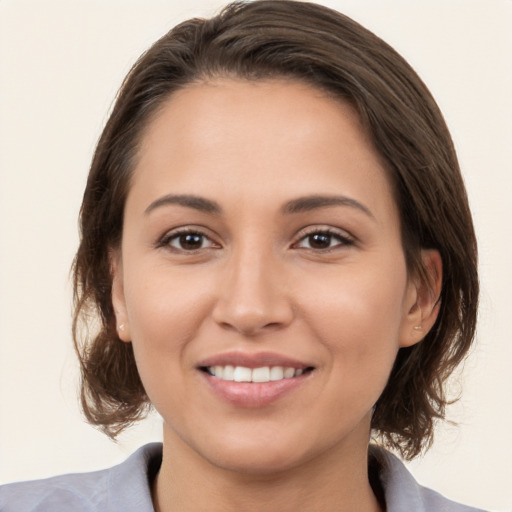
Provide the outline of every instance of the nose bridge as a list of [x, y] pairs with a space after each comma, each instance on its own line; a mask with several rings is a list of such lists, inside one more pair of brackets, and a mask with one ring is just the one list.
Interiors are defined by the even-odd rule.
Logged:
[[215, 320], [225, 327], [230, 327], [245, 334], [254, 334], [263, 329], [283, 327], [289, 323], [293, 315], [291, 306], [286, 291], [285, 274], [278, 258], [270, 244], [254, 239], [248, 239], [232, 249], [232, 253], [226, 264], [226, 271], [220, 287], [218, 299], [215, 310]]

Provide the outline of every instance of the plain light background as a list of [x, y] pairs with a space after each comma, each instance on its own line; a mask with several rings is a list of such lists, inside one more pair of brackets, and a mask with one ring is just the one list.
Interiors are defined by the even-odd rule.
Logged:
[[[77, 216], [91, 155], [120, 82], [140, 53], [176, 23], [193, 16], [210, 16], [224, 3], [217, 0], [160, 1], [154, 0], [103, 0], [47, 1], [0, 0], [0, 482], [37, 478], [64, 472], [92, 470], [116, 464], [144, 442], [160, 439], [161, 421], [155, 416], [122, 436], [116, 445], [82, 421], [77, 404], [77, 365], [71, 346], [70, 326], [71, 296], [69, 270], [77, 243]], [[467, 184], [480, 246], [482, 292], [478, 343], [452, 388], [456, 392], [463, 388], [462, 399], [449, 410], [449, 417], [460, 426], [441, 425], [432, 451], [409, 466], [419, 481], [457, 500], [497, 511], [512, 511], [512, 372], [511, 301], [512, 199], [512, 0], [334, 0], [321, 2], [351, 16], [390, 43], [413, 65], [438, 100], [453, 135]]]

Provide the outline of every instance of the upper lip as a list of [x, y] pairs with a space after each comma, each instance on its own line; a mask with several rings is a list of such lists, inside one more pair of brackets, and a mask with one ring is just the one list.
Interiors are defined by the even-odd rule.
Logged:
[[197, 367], [225, 366], [229, 365], [234, 366], [240, 366], [250, 368], [255, 368], [267, 366], [271, 367], [275, 366], [290, 367], [297, 369], [303, 369], [314, 366], [307, 363], [285, 355], [268, 352], [250, 353], [237, 351], [233, 351], [211, 356], [201, 361]]

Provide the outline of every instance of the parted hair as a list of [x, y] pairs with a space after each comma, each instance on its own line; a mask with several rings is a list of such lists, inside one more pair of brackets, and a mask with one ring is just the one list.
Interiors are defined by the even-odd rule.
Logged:
[[438, 249], [443, 263], [442, 291], [439, 300], [440, 311], [435, 325], [419, 344], [400, 349], [387, 384], [373, 410], [372, 433], [383, 444], [400, 452], [405, 458], [413, 458], [431, 445], [436, 420], [444, 418], [448, 400], [445, 389], [448, 377], [467, 354], [475, 335], [478, 295], [477, 246], [466, 193], [451, 137], [438, 107], [424, 83], [406, 61], [384, 41], [348, 17], [321, 5], [289, 0], [260, 0], [232, 3], [211, 19], [190, 19], [173, 28], [142, 55], [125, 78], [94, 153], [80, 214], [80, 245], [74, 261], [74, 311], [73, 336], [81, 367], [81, 404], [87, 420], [114, 439], [124, 428], [145, 416], [151, 406], [138, 373], [132, 346], [119, 340], [111, 297], [112, 277], [109, 256], [122, 239], [124, 207], [143, 131], [170, 95], [189, 84], [224, 77], [249, 80], [288, 79], [304, 82], [355, 106], [366, 129], [386, 168], [400, 215], [403, 246], [409, 272], [428, 282], [428, 274], [421, 261], [421, 249]]

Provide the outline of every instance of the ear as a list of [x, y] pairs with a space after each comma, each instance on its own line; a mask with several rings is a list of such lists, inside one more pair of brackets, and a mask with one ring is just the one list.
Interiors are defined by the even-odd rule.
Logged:
[[411, 276], [408, 285], [406, 296], [403, 321], [400, 338], [400, 347], [406, 347], [411, 346], [421, 341], [428, 333], [435, 323], [439, 313], [440, 307], [440, 298], [442, 287], [442, 260], [438, 250], [421, 250], [421, 253], [424, 272], [420, 275]]
[[124, 291], [123, 268], [120, 250], [110, 251], [109, 255], [112, 281], [112, 302], [115, 314], [116, 323], [116, 327], [119, 339], [125, 342], [130, 342], [131, 340], [130, 330]]

